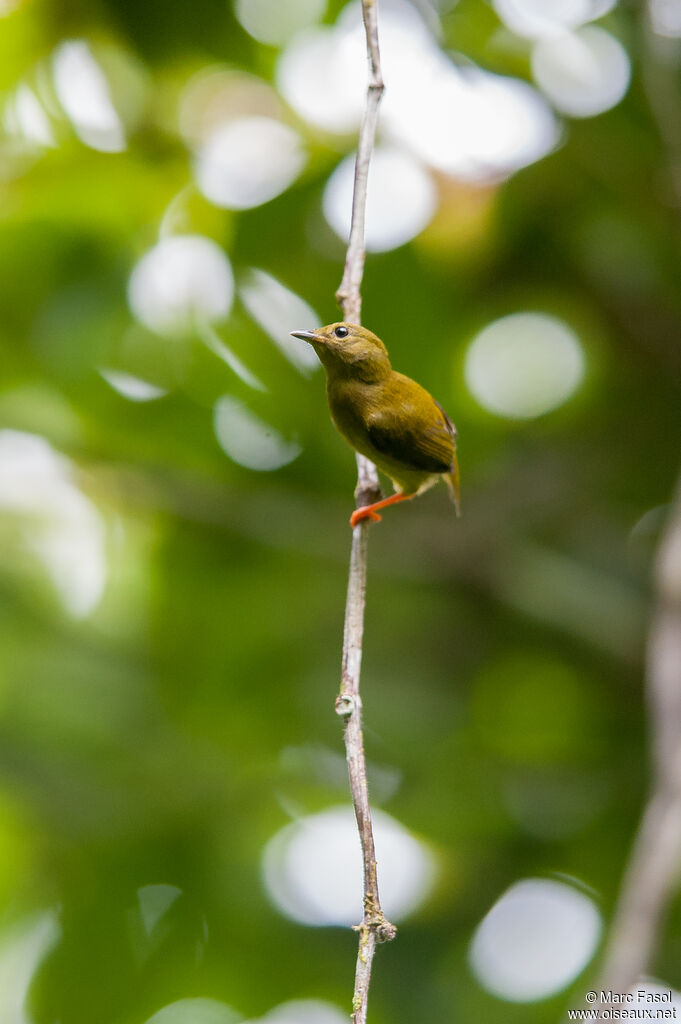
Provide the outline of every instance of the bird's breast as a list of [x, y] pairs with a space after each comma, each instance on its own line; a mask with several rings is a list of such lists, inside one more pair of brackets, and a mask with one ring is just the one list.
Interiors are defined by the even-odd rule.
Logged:
[[327, 388], [329, 407], [331, 415], [335, 425], [341, 434], [356, 448], [361, 451], [365, 448], [368, 442], [367, 422], [372, 408], [372, 386], [351, 381], [343, 381], [342, 383], [330, 382]]

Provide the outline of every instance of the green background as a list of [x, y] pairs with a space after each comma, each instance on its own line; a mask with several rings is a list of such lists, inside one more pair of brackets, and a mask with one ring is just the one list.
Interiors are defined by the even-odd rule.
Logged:
[[[248, 37], [226, 2], [76, 2], [64, 5], [33, 0], [0, 20], [0, 87], [8, 98], [20, 80], [32, 82], [60, 40], [84, 37], [101, 53], [125, 55], [119, 78], [142, 97], [127, 151], [112, 155], [86, 148], [63, 121], [57, 147], [26, 157], [6, 134], [0, 190], [0, 426], [42, 436], [72, 461], [78, 484], [105, 518], [110, 576], [102, 602], [82, 621], [70, 617], [25, 539], [25, 522], [6, 508], [0, 515], [0, 923], [7, 937], [34, 913], [56, 907], [61, 934], [31, 981], [26, 1013], [34, 1024], [141, 1024], [168, 1002], [194, 996], [223, 1001], [253, 1019], [288, 999], [318, 998], [349, 1008], [357, 937], [347, 929], [307, 927], [284, 919], [264, 894], [260, 863], [264, 844], [291, 819], [348, 800], [343, 773], [321, 771], [322, 752], [342, 753], [341, 725], [332, 709], [338, 682], [355, 460], [328, 420], [321, 373], [306, 379], [287, 363], [238, 302], [220, 333], [270, 390], [253, 393], [192, 335], [168, 341], [136, 326], [126, 303], [126, 281], [135, 262], [155, 241], [166, 206], [190, 180], [190, 156], [176, 128], [177, 95], [190, 76], [208, 65], [236, 66], [271, 80], [278, 51]], [[363, 318], [388, 344], [394, 365], [430, 389], [455, 419], [459, 432], [464, 514], [457, 522], [443, 487], [389, 513], [371, 533], [363, 686], [370, 771], [389, 768], [401, 782], [378, 804], [431, 846], [440, 868], [433, 894], [376, 959], [371, 1021], [555, 1021], [565, 1005], [578, 1005], [588, 979], [546, 1002], [515, 1006], [483, 991], [466, 964], [472, 930], [503, 891], [518, 878], [566, 874], [587, 885], [609, 917], [648, 778], [643, 683], [651, 562], [678, 469], [680, 428], [681, 236], [667, 138], [679, 132], [677, 64], [663, 65], [661, 82], [646, 74], [654, 59], [635, 4], [621, 4], [603, 22], [629, 49], [634, 75], [626, 99], [602, 117], [567, 122], [556, 152], [496, 187], [456, 186], [451, 221], [397, 250], [366, 259]], [[344, 247], [324, 227], [319, 202], [329, 172], [354, 143], [303, 129], [312, 158], [298, 182], [274, 201], [240, 214], [218, 209], [194, 193], [183, 226], [217, 240], [236, 269], [264, 268], [333, 322]], [[586, 355], [586, 379], [565, 406], [531, 421], [495, 417], [478, 406], [463, 382], [464, 355], [474, 333], [495, 318], [528, 308], [559, 316], [580, 335]], [[255, 473], [228, 460], [212, 433], [212, 403], [228, 392], [303, 448], [297, 460], [272, 473]], [[529, 77], [527, 53], [499, 48], [497, 15], [481, 0], [464, 0], [442, 16], [444, 43], [492, 71]], [[153, 380], [169, 391], [160, 401], [134, 404], [114, 392], [97, 372], [105, 365]], [[139, 930], [138, 889], [162, 883], [182, 890], [157, 931]], [[680, 986], [681, 918], [673, 913], [654, 966], [656, 975]], [[652, 113], [651, 88], [663, 98]]]

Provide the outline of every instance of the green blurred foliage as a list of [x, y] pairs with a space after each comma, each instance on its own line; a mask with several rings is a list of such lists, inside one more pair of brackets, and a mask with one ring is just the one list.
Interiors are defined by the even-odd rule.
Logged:
[[[64, 38], [88, 38], [135, 118], [126, 151], [94, 152], [60, 120], [55, 148], [21, 151], [4, 138], [0, 212], [0, 427], [41, 436], [72, 461], [76, 482], [105, 520], [108, 579], [102, 602], [81, 620], [69, 615], [12, 513], [0, 513], [0, 923], [6, 931], [33, 912], [58, 907], [61, 934], [32, 981], [28, 1005], [34, 1024], [141, 1024], [167, 1003], [191, 997], [219, 1000], [254, 1019], [288, 998], [319, 998], [349, 1006], [355, 943], [353, 932], [290, 923], [269, 903], [261, 882], [261, 849], [293, 813], [313, 812], [347, 797], [342, 773], [317, 771], [321, 756], [343, 750], [333, 704], [338, 678], [355, 462], [329, 423], [321, 376], [299, 376], [237, 302], [220, 335], [269, 389], [255, 394], [195, 337], [167, 340], [136, 324], [126, 304], [126, 283], [134, 263], [155, 241], [171, 200], [188, 187], [179, 227], [217, 240], [237, 271], [261, 266], [332, 321], [344, 250], [321, 219], [320, 198], [328, 173], [353, 140], [309, 138], [313, 158], [298, 183], [272, 202], [238, 214], [219, 210], [191, 188], [191, 158], [176, 126], [179, 95], [192, 74], [212, 65], [243, 69], [271, 81], [276, 55], [243, 32], [228, 3], [24, 2], [0, 21], [0, 85], [7, 99], [21, 81], [44, 82], [50, 53]], [[643, 659], [651, 561], [678, 468], [681, 307], [678, 284], [681, 231], [665, 134], [644, 82], [648, 53], [635, 6], [623, 4], [609, 16], [633, 60], [633, 82], [624, 102], [604, 116], [567, 123], [556, 153], [495, 187], [441, 184], [441, 214], [414, 243], [367, 259], [363, 318], [388, 342], [394, 365], [427, 385], [457, 420], [465, 516], [456, 522], [443, 489], [390, 513], [372, 532], [364, 665], [366, 739], [378, 803], [436, 850], [441, 873], [433, 895], [376, 961], [372, 1021], [554, 1021], [570, 995], [519, 1008], [486, 994], [467, 969], [466, 948], [473, 929], [504, 889], [519, 877], [565, 873], [593, 888], [608, 916], [646, 785]], [[463, 360], [471, 336], [489, 321], [526, 308], [554, 314], [570, 324], [585, 345], [586, 379], [565, 407], [533, 420], [511, 422], [485, 412], [464, 387]], [[228, 460], [213, 435], [212, 404], [228, 392], [303, 448], [297, 460], [272, 473], [257, 473]], [[495, 72], [528, 76], [527, 51], [502, 46], [497, 15], [481, 0], [463, 0], [442, 17], [445, 44]], [[157, 401], [132, 404], [101, 379], [102, 366], [151, 380], [169, 393]], [[655, 973], [678, 986], [681, 924], [677, 913], [658, 955]], [[150, 886], [176, 887], [157, 928], [144, 928], [138, 894]]]

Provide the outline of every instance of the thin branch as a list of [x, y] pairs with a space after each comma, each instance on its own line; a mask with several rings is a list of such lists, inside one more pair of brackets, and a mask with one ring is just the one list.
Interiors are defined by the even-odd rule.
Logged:
[[600, 989], [624, 994], [639, 982], [649, 969], [668, 904], [677, 890], [681, 865], [681, 487], [680, 483], [656, 561], [654, 577], [656, 600], [649, 636], [647, 659], [647, 695], [651, 717], [654, 770], [652, 790], [643, 815], [624, 877], [603, 968]]
[[343, 277], [336, 295], [346, 321], [360, 323], [361, 307], [361, 297], [360, 290], [363, 274], [365, 255], [365, 221], [369, 167], [374, 146], [378, 116], [378, 110], [384, 87], [381, 70], [378, 37], [377, 0], [362, 0], [362, 9], [366, 38], [369, 74], [366, 102], [359, 134], [355, 166], [351, 226]]
[[[370, 979], [376, 944], [393, 938], [397, 930], [383, 915], [379, 897], [375, 848], [368, 791], [361, 719], [362, 704], [359, 690], [364, 622], [368, 539], [367, 520], [353, 528], [344, 629], [341, 686], [335, 709], [345, 720], [344, 734], [350, 786], [362, 850], [364, 906], [363, 920], [358, 927], [359, 943], [352, 1008], [352, 1024], [366, 1024]], [[336, 295], [346, 321], [359, 323], [361, 314], [361, 287], [365, 256], [365, 221], [369, 167], [374, 145], [379, 105], [383, 90], [378, 39], [376, 0], [361, 0], [369, 66], [369, 79], [365, 108], [359, 134], [355, 168], [351, 227], [342, 282]], [[355, 494], [357, 506], [370, 503], [380, 494], [376, 468], [370, 461], [357, 455], [358, 476]]]

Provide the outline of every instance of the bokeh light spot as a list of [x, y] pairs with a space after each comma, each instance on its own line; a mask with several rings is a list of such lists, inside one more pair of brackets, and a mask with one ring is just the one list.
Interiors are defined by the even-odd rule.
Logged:
[[99, 372], [101, 377], [109, 384], [111, 388], [124, 397], [134, 402], [145, 402], [155, 400], [166, 395], [166, 390], [140, 378], [122, 371], [100, 368]]
[[[381, 10], [381, 45], [384, 74], [389, 86], [381, 105], [381, 126], [385, 137], [409, 148], [413, 157], [446, 173], [467, 180], [498, 180], [543, 157], [556, 146], [560, 130], [549, 104], [535, 88], [518, 79], [496, 75], [475, 67], [459, 67], [443, 52], [421, 16], [410, 3], [392, 1]], [[363, 102], [364, 58], [363, 30], [359, 4], [350, 4], [343, 10], [335, 26], [315, 29], [297, 35], [280, 59], [277, 75], [280, 91], [298, 114], [315, 126], [329, 132], [347, 133], [356, 130]]]
[[298, 115], [316, 127], [329, 132], [351, 133], [358, 125], [365, 93], [365, 60], [363, 48], [357, 48], [348, 34], [332, 27], [322, 26], [299, 33], [283, 53], [277, 65], [276, 80], [281, 94]]
[[532, 418], [557, 408], [573, 394], [581, 382], [584, 371], [584, 356], [580, 341], [571, 329], [557, 318], [541, 313], [528, 312], [512, 314], [494, 322], [481, 331], [470, 344], [466, 357], [464, 370], [467, 386], [478, 402], [491, 413], [511, 418]]
[[15, 516], [24, 545], [43, 565], [66, 609], [75, 618], [83, 618], [93, 611], [101, 599], [108, 576], [105, 527], [97, 508], [76, 486], [72, 467], [68, 459], [54, 450], [47, 440], [39, 436], [12, 430], [2, 430], [0, 434], [0, 512], [5, 511]]
[[536, 161], [551, 151], [558, 141], [559, 133], [555, 118], [542, 96], [527, 83], [475, 69], [458, 70], [449, 66], [437, 79], [434, 89], [427, 90], [434, 99], [421, 106], [420, 117], [414, 104], [410, 116], [397, 117], [392, 131], [434, 167], [463, 180], [478, 181], [496, 180]]
[[[360, 847], [353, 811], [349, 806], [339, 806], [300, 819], [280, 830], [268, 843], [263, 856], [264, 879], [270, 898], [283, 913], [295, 920], [308, 925], [348, 925], [356, 923], [361, 905], [362, 868]], [[381, 893], [383, 907], [390, 921], [398, 921], [417, 909], [428, 896], [434, 877], [434, 861], [428, 849], [399, 823], [383, 812], [377, 811], [373, 813], [376, 848], [381, 868]]]
[[44, 911], [24, 918], [0, 933], [0, 1020], [5, 1024], [28, 1024], [33, 1018], [28, 1017], [25, 1003], [31, 983], [37, 969], [45, 957], [58, 942], [61, 932], [56, 913], [52, 911]]
[[321, 365], [312, 347], [290, 336], [291, 330], [300, 329], [301, 324], [320, 325], [319, 315], [301, 298], [264, 271], [253, 268], [239, 287], [240, 297], [252, 317], [269, 336], [289, 362], [307, 376]]
[[277, 1006], [258, 1021], [243, 1022], [245, 1024], [347, 1024], [348, 1019], [347, 1014], [330, 1003], [319, 1000], [294, 1000]]
[[245, 30], [260, 42], [276, 46], [284, 43], [296, 32], [320, 20], [326, 11], [327, 0], [251, 0], [236, 0], [235, 7], [236, 16]]
[[293, 183], [306, 163], [306, 157], [300, 137], [293, 129], [275, 119], [264, 117], [245, 117], [228, 121], [213, 132], [199, 149], [195, 163], [195, 173], [198, 186], [205, 197], [222, 208], [245, 209], [260, 205], [278, 196]]
[[188, 998], [179, 1000], [162, 1008], [146, 1021], [145, 1024], [238, 1024], [243, 1020], [242, 1016], [225, 1003], [207, 998]]
[[197, 318], [203, 318], [209, 321], [223, 319], [230, 312], [234, 291], [234, 282], [230, 263], [222, 249], [211, 239], [196, 234], [164, 238], [138, 261], [131, 274], [128, 287], [128, 299], [132, 312], [141, 323], [160, 334], [181, 333], [192, 329]]
[[214, 427], [216, 438], [222, 449], [233, 461], [247, 468], [260, 471], [271, 471], [290, 463], [299, 455], [302, 449], [296, 442], [285, 440], [279, 432], [251, 412], [243, 403], [229, 395], [223, 395], [216, 402], [214, 408]]
[[493, 0], [493, 5], [498, 15], [508, 28], [518, 35], [532, 39], [536, 39], [560, 34], [567, 28], [574, 28], [584, 23], [601, 17], [614, 6], [617, 0]]
[[582, 892], [565, 883], [547, 879], [531, 878], [515, 883], [501, 897], [484, 918], [474, 934], [469, 951], [469, 961], [474, 974], [482, 986], [500, 998], [515, 1002], [530, 1002], [546, 998], [563, 989], [582, 971], [594, 954], [601, 932], [601, 916], [593, 900]]
[[397, 17], [399, 7], [382, 33], [385, 73], [390, 83], [383, 105], [382, 122], [388, 135], [409, 148], [414, 156], [444, 173], [469, 181], [498, 180], [543, 157], [555, 147], [559, 137], [559, 129], [554, 115], [544, 97], [528, 83], [511, 77], [496, 75], [476, 67], [459, 67], [443, 52], [421, 23], [415, 27], [413, 8], [408, 18]]
[[127, 148], [123, 127], [112, 101], [108, 82], [88, 44], [82, 40], [69, 40], [61, 43], [53, 53], [53, 75], [56, 94], [78, 137], [89, 147], [106, 152], [119, 152]]
[[566, 32], [557, 36], [540, 40], [532, 50], [532, 71], [536, 82], [559, 111], [574, 117], [591, 117], [608, 110], [618, 104], [627, 92], [631, 75], [630, 61], [626, 51], [616, 38], [602, 28], [588, 25], [573, 32]]
[[282, 102], [271, 85], [256, 75], [241, 70], [218, 68], [211, 66], [196, 73], [188, 80], [181, 93], [178, 114], [180, 131], [188, 144], [194, 147], [209, 138], [215, 130], [238, 118], [251, 117], [279, 118], [282, 110]]
[[681, 38], [681, 3], [677, 0], [649, 0], [649, 14], [653, 30], [659, 35], [671, 38]]
[[204, 321], [197, 323], [197, 334], [209, 350], [224, 362], [239, 378], [244, 383], [255, 390], [267, 393], [267, 388], [238, 357], [217, 333], [210, 323]]
[[44, 107], [33, 90], [23, 81], [17, 87], [13, 95], [9, 99], [6, 105], [3, 119], [6, 130], [23, 138], [27, 143], [43, 147], [54, 147], [56, 142], [50, 119]]
[[182, 894], [182, 889], [164, 883], [144, 886], [138, 889], [137, 893], [140, 916], [147, 935], [150, 935], [171, 907]]
[[[369, 251], [380, 252], [394, 249], [408, 242], [425, 228], [433, 216], [437, 203], [436, 188], [428, 173], [410, 155], [393, 148], [382, 147], [376, 149], [370, 166], [366, 220], [366, 246]], [[324, 192], [323, 207], [327, 221], [341, 238], [346, 240], [349, 234], [354, 174], [354, 154], [341, 162], [331, 175]]]

